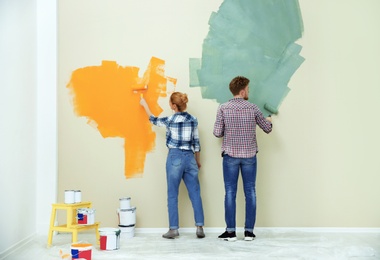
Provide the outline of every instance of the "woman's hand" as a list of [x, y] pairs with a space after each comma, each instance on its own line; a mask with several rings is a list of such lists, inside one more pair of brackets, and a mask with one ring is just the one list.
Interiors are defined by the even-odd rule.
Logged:
[[145, 99], [142, 97], [140, 100], [140, 104], [144, 109], [147, 115], [149, 116], [153, 115], [149, 108], [149, 107]]
[[148, 105], [145, 99], [142, 97], [140, 100], [140, 105], [144, 107], [148, 107]]
[[195, 159], [199, 170], [201, 168], [200, 157], [200, 152], [195, 152]]

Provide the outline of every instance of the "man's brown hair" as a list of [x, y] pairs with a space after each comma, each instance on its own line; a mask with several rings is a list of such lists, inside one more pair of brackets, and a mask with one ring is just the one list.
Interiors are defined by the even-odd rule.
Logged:
[[234, 96], [240, 94], [238, 93], [248, 85], [250, 81], [248, 78], [242, 76], [238, 76], [234, 78], [230, 81], [229, 88], [231, 92]]

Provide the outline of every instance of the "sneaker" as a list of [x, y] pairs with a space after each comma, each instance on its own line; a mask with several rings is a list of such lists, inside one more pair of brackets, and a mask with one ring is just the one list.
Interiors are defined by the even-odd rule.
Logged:
[[177, 229], [168, 229], [170, 230], [166, 233], [162, 235], [163, 238], [172, 239], [173, 239], [179, 236], [179, 233]]
[[205, 236], [203, 229], [203, 227], [199, 226], [198, 226], [196, 230], [196, 236], [199, 238], [204, 238]]
[[245, 238], [243, 239], [246, 241], [251, 241], [256, 237], [255, 234], [251, 233], [253, 232], [245, 231], [244, 234]]
[[235, 241], [237, 240], [236, 233], [235, 231], [231, 232], [225, 231], [224, 233], [217, 237], [226, 241]]

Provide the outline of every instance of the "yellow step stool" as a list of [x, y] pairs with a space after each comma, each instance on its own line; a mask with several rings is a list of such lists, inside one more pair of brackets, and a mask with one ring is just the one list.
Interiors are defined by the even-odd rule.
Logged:
[[[48, 237], [48, 246], [51, 246], [53, 237], [53, 232], [56, 231], [64, 232], [68, 232], [72, 233], [72, 241], [73, 243], [78, 241], [78, 232], [91, 229], [95, 229], [97, 242], [99, 245], [100, 241], [100, 237], [98, 228], [100, 223], [96, 221], [94, 224], [84, 225], [78, 225], [76, 217], [77, 217], [77, 209], [82, 208], [92, 208], [92, 202], [79, 202], [81, 203], [68, 204], [62, 203], [52, 204], [52, 209], [50, 221], [50, 225]], [[67, 218], [66, 224], [57, 226], [53, 226], [56, 218], [56, 214], [57, 210], [66, 210], [66, 214]]]

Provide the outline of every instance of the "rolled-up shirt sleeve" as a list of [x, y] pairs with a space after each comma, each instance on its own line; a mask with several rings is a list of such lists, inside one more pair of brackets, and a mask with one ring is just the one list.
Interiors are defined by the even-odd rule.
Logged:
[[160, 127], [165, 126], [166, 126], [168, 121], [168, 117], [161, 117], [163, 118], [156, 117], [152, 115], [149, 117], [149, 121], [153, 124]]
[[262, 113], [256, 105], [256, 107], [254, 112], [255, 114], [255, 119], [257, 124], [264, 132], [268, 134], [269, 133], [272, 131], [272, 123], [264, 118], [263, 114]]

